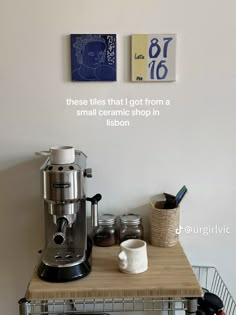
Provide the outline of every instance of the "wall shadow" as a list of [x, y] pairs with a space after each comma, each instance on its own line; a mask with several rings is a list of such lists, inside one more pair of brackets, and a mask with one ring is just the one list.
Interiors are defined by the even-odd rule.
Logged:
[[124, 82], [131, 82], [131, 37], [130, 35], [128, 36], [124, 36], [123, 39], [123, 44], [122, 57], [122, 61], [123, 65], [119, 67], [118, 68], [118, 72], [121, 68], [123, 69], [122, 74], [121, 80]]
[[[61, 62], [62, 68], [62, 80], [65, 82], [72, 82], [71, 77], [71, 64], [70, 45], [70, 35], [62, 35], [61, 38], [61, 49], [62, 53], [61, 54], [62, 58]], [[59, 65], [58, 65], [59, 67], [61, 66]]]
[[[1, 171], [0, 174], [0, 194], [1, 206], [0, 210], [1, 216], [0, 222], [1, 266], [1, 281], [7, 284], [7, 290], [3, 294], [2, 298], [9, 300], [9, 294], [13, 295], [17, 292], [22, 292], [22, 296], [24, 295], [28, 282], [32, 274], [35, 265], [39, 256], [37, 252], [43, 245], [43, 209], [40, 194], [40, 176], [39, 169], [42, 164], [43, 160], [40, 158], [23, 162], [15, 166]], [[16, 296], [15, 302], [21, 297]]]

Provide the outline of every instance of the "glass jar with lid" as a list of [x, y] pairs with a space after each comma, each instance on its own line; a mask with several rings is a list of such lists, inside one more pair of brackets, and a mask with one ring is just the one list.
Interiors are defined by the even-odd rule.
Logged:
[[114, 215], [110, 214], [104, 214], [98, 217], [98, 227], [94, 235], [94, 241], [95, 245], [103, 247], [106, 247], [114, 245], [117, 243], [118, 236], [117, 231], [116, 222], [116, 218]]
[[126, 214], [120, 216], [120, 242], [122, 242], [128, 239], [143, 239], [144, 235], [142, 220], [141, 216], [140, 216], [136, 214]]

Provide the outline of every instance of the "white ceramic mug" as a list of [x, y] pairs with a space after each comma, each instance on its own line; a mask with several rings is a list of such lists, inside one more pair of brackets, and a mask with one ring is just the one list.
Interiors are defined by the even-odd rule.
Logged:
[[120, 248], [121, 250], [118, 256], [119, 266], [121, 272], [135, 274], [145, 272], [148, 268], [147, 247], [147, 245], [145, 241], [137, 239], [130, 239], [125, 241], [120, 244]]
[[70, 146], [58, 146], [56, 147], [52, 147], [51, 146], [50, 151], [44, 151], [36, 152], [37, 155], [49, 156], [52, 164], [67, 164], [74, 163], [75, 159], [75, 151], [74, 147]]

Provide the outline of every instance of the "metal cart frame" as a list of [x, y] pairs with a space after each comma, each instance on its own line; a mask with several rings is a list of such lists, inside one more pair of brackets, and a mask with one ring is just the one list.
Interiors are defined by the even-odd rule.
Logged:
[[[178, 311], [184, 310], [187, 315], [190, 314], [195, 315], [197, 310], [197, 298], [188, 298], [180, 297], [178, 298], [124, 298], [102, 299], [57, 300], [37, 301], [28, 301], [24, 298], [19, 301], [19, 315], [53, 315], [86, 314], [96, 313], [125, 312], [144, 312], [148, 311], [155, 312], [159, 311], [164, 315], [170, 315]], [[193, 269], [201, 286], [220, 296], [224, 303], [226, 315], [236, 315], [236, 304], [234, 300], [221, 277], [215, 267], [207, 266], [193, 266]]]

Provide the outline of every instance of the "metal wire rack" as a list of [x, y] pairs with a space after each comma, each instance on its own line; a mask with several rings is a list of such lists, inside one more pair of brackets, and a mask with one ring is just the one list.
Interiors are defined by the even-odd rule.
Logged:
[[196, 276], [202, 287], [219, 296], [222, 300], [224, 304], [224, 310], [226, 314], [227, 315], [236, 315], [236, 303], [229, 291], [227, 287], [222, 278], [215, 267], [209, 266], [193, 266], [193, 269], [196, 275]]
[[[76, 315], [93, 315], [97, 312], [97, 315], [107, 315], [112, 312], [116, 313], [123, 312], [129, 313], [132, 312], [140, 313], [149, 312], [161, 313], [161, 315], [168, 315], [173, 314], [178, 311], [186, 311], [187, 299], [179, 298], [130, 298], [96, 299], [63, 300], [31, 301], [27, 301], [21, 300], [20, 315], [68, 315], [72, 314]], [[236, 315], [236, 304], [234, 300], [217, 270], [213, 267], [193, 266], [193, 269], [202, 287], [206, 288], [211, 292], [216, 294], [224, 301], [226, 315]]]
[[51, 315], [55, 314], [60, 315], [79, 314], [83, 314], [87, 315], [96, 313], [100, 314], [106, 314], [108, 312], [135, 312], [158, 311], [162, 311], [185, 310], [184, 300], [182, 298], [170, 299], [139, 298], [114, 298], [112, 299], [92, 299], [70, 300], [62, 300], [40, 301], [31, 302], [27, 303], [27, 310], [26, 314], [43, 315]]

